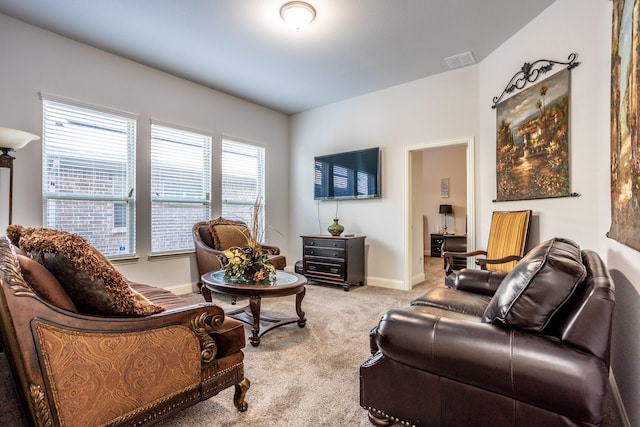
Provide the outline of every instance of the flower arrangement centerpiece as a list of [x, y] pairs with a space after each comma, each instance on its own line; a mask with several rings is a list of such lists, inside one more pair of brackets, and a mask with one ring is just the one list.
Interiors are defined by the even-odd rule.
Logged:
[[225, 272], [224, 277], [230, 280], [252, 282], [261, 282], [266, 281], [271, 282], [276, 280], [276, 270], [274, 266], [268, 258], [268, 253], [264, 250], [258, 242], [258, 237], [260, 233], [259, 223], [262, 204], [259, 197], [254, 204], [253, 208], [252, 223], [252, 229], [248, 235], [244, 233], [247, 243], [242, 247], [233, 247], [224, 251], [227, 262], [224, 268]]
[[276, 270], [272, 263], [268, 259], [267, 254], [259, 247], [246, 246], [242, 248], [234, 247], [224, 251], [228, 261], [225, 267], [225, 272], [224, 277], [235, 281], [260, 282], [266, 280], [270, 282], [276, 279]]

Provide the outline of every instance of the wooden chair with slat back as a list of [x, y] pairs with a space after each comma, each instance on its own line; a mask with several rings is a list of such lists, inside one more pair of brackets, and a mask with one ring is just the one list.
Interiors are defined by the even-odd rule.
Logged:
[[443, 252], [442, 256], [445, 260], [445, 268], [447, 277], [453, 273], [453, 257], [477, 257], [481, 256], [484, 258], [476, 258], [476, 264], [483, 270], [506, 273], [510, 272], [518, 261], [524, 256], [532, 213], [531, 209], [519, 211], [493, 211], [488, 242], [486, 250], [478, 250], [470, 252]]

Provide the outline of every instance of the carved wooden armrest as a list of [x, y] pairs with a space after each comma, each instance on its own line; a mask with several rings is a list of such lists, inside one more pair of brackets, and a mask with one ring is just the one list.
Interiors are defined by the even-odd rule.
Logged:
[[484, 258], [476, 260], [476, 264], [482, 268], [480, 269], [486, 270], [486, 265], [489, 264], [501, 264], [513, 261], [518, 261], [522, 259], [522, 257], [514, 255], [510, 256], [508, 256], [503, 258], [497, 259], [488, 259]]
[[486, 256], [487, 252], [483, 250], [477, 250], [470, 252], [443, 252], [441, 256], [445, 259], [446, 267], [445, 265], [446, 275], [452, 274], [453, 270], [453, 257], [470, 257], [482, 255]]

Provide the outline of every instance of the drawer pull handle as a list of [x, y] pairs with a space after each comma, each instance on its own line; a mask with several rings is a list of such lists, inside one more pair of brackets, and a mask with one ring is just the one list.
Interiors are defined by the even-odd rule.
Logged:
[[312, 249], [310, 252], [311, 255], [314, 255], [314, 251]]
[[308, 243], [310, 244], [308, 245], [313, 246], [314, 244], [314, 242], [312, 241]]
[[306, 269], [310, 270], [314, 270], [317, 268], [314, 266], [308, 266], [308, 268]]
[[330, 271], [335, 274], [336, 273], [338, 273], [338, 269], [336, 268], [331, 268]]

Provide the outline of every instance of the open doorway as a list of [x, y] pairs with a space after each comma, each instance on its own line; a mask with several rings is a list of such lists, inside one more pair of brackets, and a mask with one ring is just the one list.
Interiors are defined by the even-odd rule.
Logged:
[[[433, 220], [430, 227], [424, 223], [424, 175], [423, 156], [428, 156], [428, 151], [434, 149], [440, 150], [447, 147], [464, 147], [464, 163], [466, 170], [466, 211], [464, 216], [458, 216], [456, 222], [451, 224], [458, 235], [466, 233], [467, 248], [475, 248], [475, 240], [474, 167], [474, 142], [473, 137], [427, 143], [407, 148], [406, 157], [406, 184], [405, 203], [406, 211], [405, 227], [406, 245], [405, 250], [406, 270], [404, 283], [407, 290], [424, 280], [424, 236], [429, 235], [428, 231], [436, 231]], [[429, 202], [437, 204], [447, 204], [448, 197]], [[425, 230], [425, 226], [430, 228], [432, 230]], [[448, 177], [442, 175], [442, 180]], [[448, 184], [444, 180], [442, 185]], [[449, 216], [449, 221], [453, 220]]]

